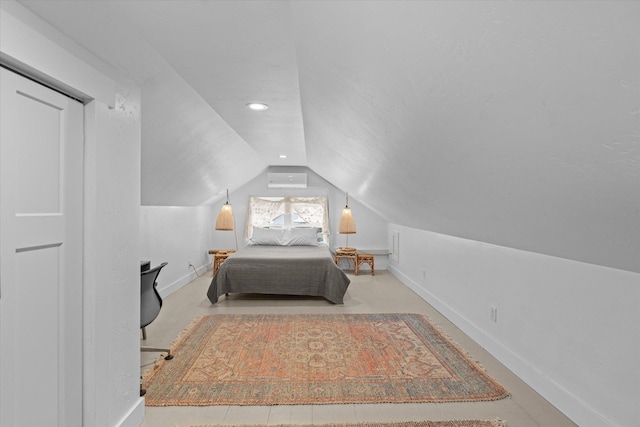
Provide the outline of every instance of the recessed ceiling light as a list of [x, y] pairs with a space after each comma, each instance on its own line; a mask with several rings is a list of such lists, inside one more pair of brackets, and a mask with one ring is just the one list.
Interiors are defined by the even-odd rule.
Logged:
[[257, 102], [252, 102], [245, 105], [251, 110], [258, 111], [264, 111], [268, 109], [270, 107], [266, 104]]
[[278, 156], [282, 159], [286, 159], [287, 157], [287, 155], [282, 154]]

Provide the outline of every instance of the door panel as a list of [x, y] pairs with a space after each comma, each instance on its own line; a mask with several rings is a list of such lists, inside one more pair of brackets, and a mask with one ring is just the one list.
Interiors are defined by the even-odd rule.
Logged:
[[[57, 399], [46, 398], [41, 400], [40, 396], [57, 396], [61, 386], [58, 371], [60, 361], [58, 351], [58, 337], [59, 319], [50, 318], [46, 321], [33, 313], [50, 313], [49, 306], [57, 303], [59, 298], [60, 278], [59, 259], [60, 246], [49, 248], [23, 251], [15, 254], [16, 270], [15, 283], [20, 284], [15, 291], [15, 307], [28, 307], [28, 310], [18, 309], [15, 313], [14, 321], [22, 332], [30, 331], [31, 339], [15, 339], [13, 349], [15, 357], [14, 372], [22, 374], [16, 378], [14, 392], [19, 398], [15, 401], [16, 420], [21, 420], [14, 425], [37, 425], [36, 422], [40, 422], [42, 426], [48, 425], [46, 417], [59, 412]], [[46, 285], [37, 287], [39, 295], [35, 299], [30, 284], [42, 282], [43, 277], [51, 278]], [[40, 375], [23, 375], [30, 372], [43, 372], [45, 381], [41, 381]], [[33, 399], [37, 395], [38, 411], [33, 410]]]
[[48, 104], [47, 100], [37, 99], [24, 92], [17, 91], [15, 98], [16, 102], [15, 108], [21, 113], [16, 124], [21, 129], [20, 134], [16, 136], [17, 140], [16, 163], [21, 165], [16, 171], [16, 182], [20, 182], [20, 190], [16, 195], [16, 212], [20, 214], [37, 213], [60, 213], [61, 209], [60, 202], [60, 183], [61, 173], [60, 169], [62, 141], [61, 126], [65, 112], [56, 105]]
[[0, 69], [0, 369], [0, 426], [80, 426], [82, 418], [82, 272], [83, 106], [76, 101], [4, 69]]

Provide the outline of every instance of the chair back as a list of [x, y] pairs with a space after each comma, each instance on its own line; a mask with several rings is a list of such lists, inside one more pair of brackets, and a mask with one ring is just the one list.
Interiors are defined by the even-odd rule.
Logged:
[[156, 280], [161, 270], [168, 263], [165, 262], [151, 269], [141, 272], [141, 289], [140, 312], [140, 328], [143, 328], [150, 324], [159, 314], [162, 304], [162, 299], [156, 288], [157, 284]]

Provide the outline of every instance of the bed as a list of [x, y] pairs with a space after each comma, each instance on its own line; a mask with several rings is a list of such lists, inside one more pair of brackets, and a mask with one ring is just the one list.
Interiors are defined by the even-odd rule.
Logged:
[[207, 293], [208, 298], [213, 304], [217, 303], [220, 296], [229, 293], [250, 293], [284, 295], [321, 296], [336, 304], [342, 304], [344, 295], [350, 282], [349, 278], [337, 267], [326, 244], [315, 244], [301, 245], [283, 244], [281, 239], [259, 244], [251, 244], [230, 255], [219, 268], [213, 278]]

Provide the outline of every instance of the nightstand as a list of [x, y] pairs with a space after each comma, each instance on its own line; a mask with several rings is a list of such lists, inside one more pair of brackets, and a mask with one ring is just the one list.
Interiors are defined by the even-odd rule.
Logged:
[[358, 253], [357, 254], [357, 263], [358, 267], [356, 270], [356, 275], [357, 275], [360, 268], [360, 265], [364, 264], [368, 264], [370, 267], [372, 276], [375, 275], [374, 261], [374, 257], [372, 254]]
[[358, 274], [358, 269], [357, 254], [356, 250], [352, 248], [346, 249], [340, 248], [336, 248], [334, 261], [337, 266], [342, 259], [353, 262], [354, 266], [354, 270], [356, 275]]
[[213, 254], [212, 265], [213, 263], [212, 275], [216, 275], [215, 274], [221, 265], [228, 257], [230, 255], [236, 251], [234, 250], [209, 250], [208, 253]]

